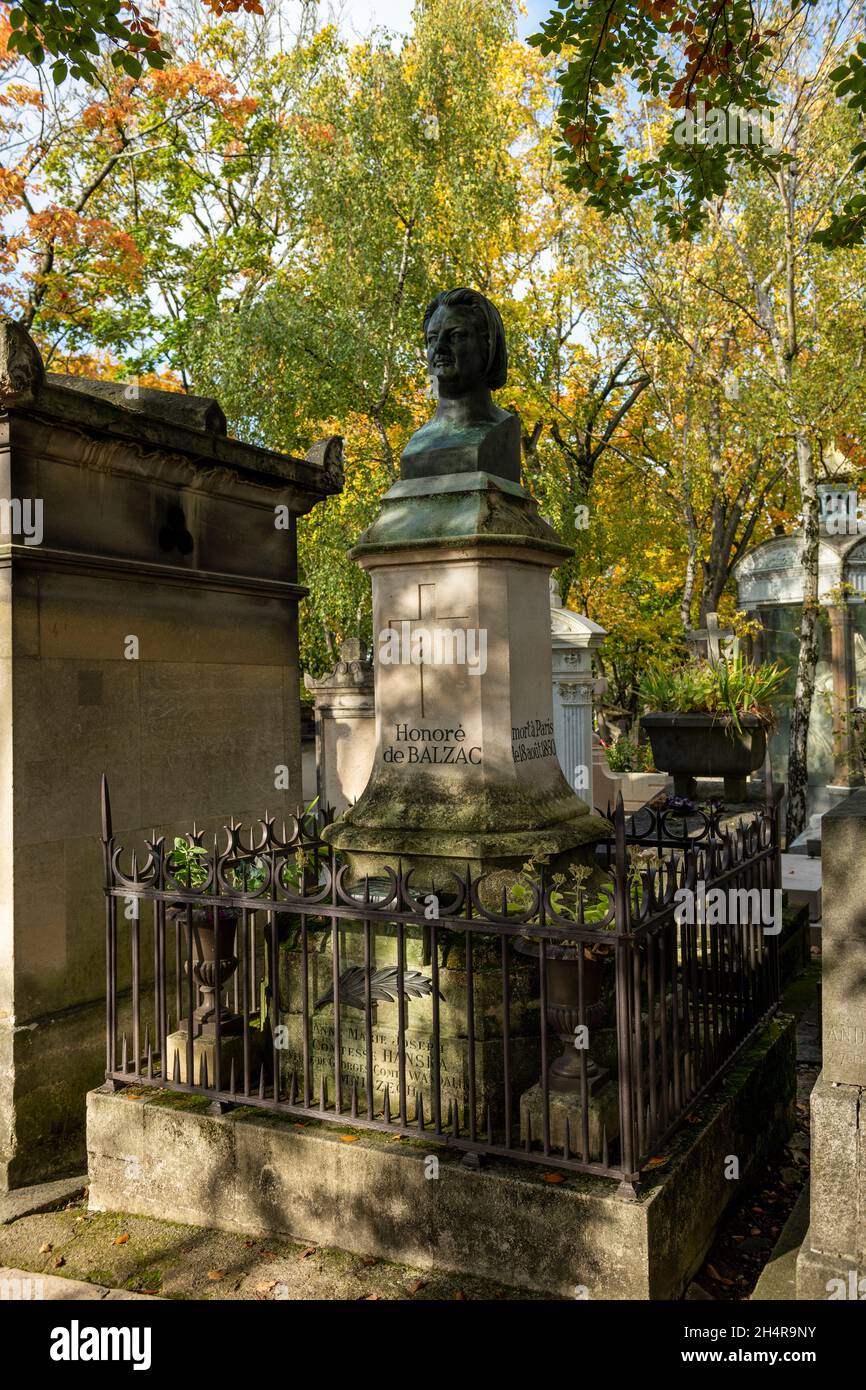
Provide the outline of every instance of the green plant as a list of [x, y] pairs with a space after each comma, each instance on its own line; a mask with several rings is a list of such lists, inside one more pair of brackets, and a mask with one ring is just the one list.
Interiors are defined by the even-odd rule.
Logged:
[[776, 717], [771, 702], [780, 692], [786, 670], [774, 662], [755, 666], [737, 652], [731, 658], [721, 658], [715, 663], [703, 660], [692, 660], [676, 666], [667, 666], [657, 663], [646, 671], [638, 690], [640, 699], [648, 709], [659, 712], [702, 713], [712, 714], [741, 732], [740, 714], [755, 715], [768, 729], [774, 726]]
[[642, 745], [624, 736], [603, 746], [609, 770], [620, 773], [656, 771], [648, 745]]
[[207, 873], [201, 860], [207, 856], [206, 850], [183, 837], [176, 837], [166, 862], [174, 878], [188, 888], [196, 888], [204, 886], [207, 880]]

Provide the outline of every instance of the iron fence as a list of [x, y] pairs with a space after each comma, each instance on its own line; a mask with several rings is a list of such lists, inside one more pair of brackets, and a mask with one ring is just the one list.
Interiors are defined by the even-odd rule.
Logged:
[[469, 868], [425, 876], [398, 863], [358, 883], [321, 837], [329, 815], [300, 812], [279, 830], [269, 816], [253, 832], [234, 821], [216, 834], [193, 830], [171, 842], [153, 833], [140, 854], [123, 847], [113, 835], [108, 786], [103, 778], [102, 811], [106, 914], [106, 1080], [117, 1086], [148, 1083], [205, 1096], [217, 1112], [239, 1103], [456, 1146], [472, 1164], [488, 1155], [618, 1178], [622, 1193], [635, 1192], [641, 1173], [778, 1003], [778, 937], [766, 914], [780, 883], [776, 812], [768, 806], [731, 825], [718, 804], [694, 811], [648, 808], [630, 818], [618, 799], [610, 837], [597, 846], [595, 863], [560, 873], [532, 860], [519, 871], [474, 876]]

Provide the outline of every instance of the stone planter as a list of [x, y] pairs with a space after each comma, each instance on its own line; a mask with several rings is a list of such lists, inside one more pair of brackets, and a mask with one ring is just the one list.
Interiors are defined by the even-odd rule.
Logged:
[[641, 723], [649, 738], [656, 767], [673, 775], [675, 796], [692, 797], [696, 792], [696, 777], [723, 778], [725, 796], [728, 801], [737, 802], [745, 800], [747, 793], [746, 778], [763, 764], [766, 751], [766, 727], [756, 715], [739, 715], [741, 729], [740, 733], [730, 724], [710, 714], [654, 712], [642, 716]]

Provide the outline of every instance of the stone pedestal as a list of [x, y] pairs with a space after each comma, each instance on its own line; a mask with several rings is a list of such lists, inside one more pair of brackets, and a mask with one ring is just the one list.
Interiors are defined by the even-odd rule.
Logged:
[[370, 780], [358, 802], [325, 834], [334, 847], [349, 854], [353, 869], [362, 874], [399, 858], [417, 868], [519, 868], [533, 853], [560, 859], [574, 853], [588, 858], [607, 827], [573, 791], [562, 775], [555, 747], [549, 626], [549, 571], [569, 552], [538, 514], [536, 505], [518, 483], [482, 472], [402, 480], [387, 493], [379, 517], [351, 554], [372, 577], [376, 719], [376, 752]]
[[823, 1068], [810, 1098], [812, 1161], [809, 1229], [799, 1256], [797, 1270], [797, 1297], [804, 1299], [845, 1298], [866, 1276], [866, 1051], [866, 920], [862, 866], [866, 857], [866, 790], [858, 790], [826, 814], [822, 822], [823, 854], [822, 1000]]
[[[230, 1088], [233, 1063], [236, 1089], [242, 1092], [244, 1081], [244, 1059], [243, 1038], [240, 1032], [222, 1034], [220, 1039], [221, 1089], [226, 1091]], [[193, 1038], [193, 1085], [206, 1084], [211, 1088], [215, 1087], [216, 1069], [215, 1062], [216, 1050], [214, 1037], [206, 1032]], [[187, 1084], [188, 1033], [186, 1028], [181, 1027], [166, 1037], [166, 1079], [170, 1082], [176, 1079], [183, 1084]], [[260, 1030], [252, 1028], [250, 1032], [250, 1086], [253, 1093], [258, 1094], [260, 1069], [266, 1055]], [[177, 1076], [174, 1072], [177, 1058]]]
[[[619, 1136], [619, 1102], [618, 1087], [614, 1081], [608, 1081], [590, 1095], [588, 1102], [588, 1160], [601, 1162], [606, 1155], [606, 1149]], [[550, 1091], [549, 1095], [550, 1109], [550, 1144], [555, 1148], [564, 1146], [567, 1123], [569, 1148], [572, 1155], [582, 1156], [583, 1130], [583, 1108], [578, 1093]], [[540, 1084], [536, 1084], [523, 1094], [520, 1105], [521, 1141], [530, 1137], [537, 1143], [543, 1136], [543, 1092]]]

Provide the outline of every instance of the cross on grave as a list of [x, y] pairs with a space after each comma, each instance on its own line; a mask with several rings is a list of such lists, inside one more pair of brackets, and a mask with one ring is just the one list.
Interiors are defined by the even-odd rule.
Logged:
[[[465, 630], [469, 625], [468, 615], [444, 615], [439, 613], [436, 593], [438, 585], [434, 582], [417, 584], [417, 613], [410, 614], [389, 618], [388, 628], [399, 632], [399, 624], [409, 622], [410, 642], [417, 628], [423, 628], [432, 634], [435, 625], [460, 623]], [[419, 690], [421, 719], [426, 719], [424, 667], [441, 670], [443, 666], [427, 661], [422, 658], [417, 667], [419, 674]]]
[[721, 629], [719, 625], [717, 612], [708, 612], [707, 617], [707, 627], [703, 629], [693, 630], [686, 639], [688, 644], [694, 646], [697, 651], [701, 644], [705, 643], [707, 660], [713, 665], [717, 665], [722, 657], [722, 642], [730, 642], [735, 636], [734, 631]]

